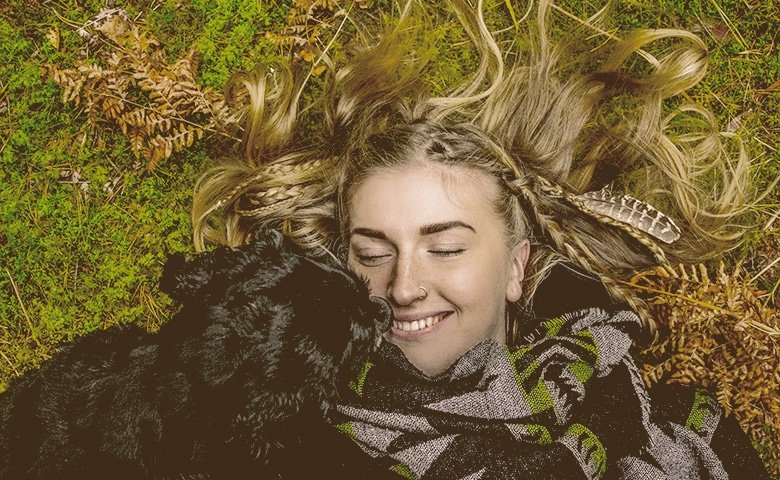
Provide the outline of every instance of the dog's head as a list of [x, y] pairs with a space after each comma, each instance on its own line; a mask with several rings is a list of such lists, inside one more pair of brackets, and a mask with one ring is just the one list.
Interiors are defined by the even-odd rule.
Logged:
[[[258, 232], [249, 244], [233, 249], [223, 247], [189, 260], [173, 255], [166, 265], [161, 281], [161, 289], [193, 311], [203, 311], [210, 321], [216, 322], [236, 336], [251, 337], [251, 342], [244, 338], [238, 341], [246, 351], [240, 352], [241, 361], [247, 369], [258, 363], [257, 375], [267, 375], [271, 380], [309, 385], [327, 391], [326, 396], [332, 395], [335, 388], [340, 390], [354, 377], [370, 355], [389, 326], [391, 311], [383, 300], [370, 298], [366, 283], [351, 271], [332, 262], [308, 257], [276, 231], [267, 230]], [[227, 376], [226, 371], [214, 375]]]

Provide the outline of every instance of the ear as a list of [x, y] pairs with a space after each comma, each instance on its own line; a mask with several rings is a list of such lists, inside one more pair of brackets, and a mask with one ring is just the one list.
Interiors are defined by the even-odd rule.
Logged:
[[273, 250], [282, 250], [284, 245], [284, 237], [279, 231], [268, 228], [257, 228], [252, 235], [254, 248], [259, 251], [269, 248]]
[[209, 253], [204, 253], [199, 255], [192, 259], [187, 259], [183, 254], [174, 254], [169, 257], [164, 266], [160, 281], [160, 289], [167, 294], [173, 299], [181, 303], [190, 298], [197, 296], [199, 293], [208, 282], [211, 276], [204, 264], [213, 255]]
[[526, 265], [530, 252], [530, 243], [526, 238], [513, 247], [510, 252], [508, 278], [506, 294], [507, 301], [512, 302], [516, 302], [521, 298], [523, 289], [522, 288], [525, 272]]

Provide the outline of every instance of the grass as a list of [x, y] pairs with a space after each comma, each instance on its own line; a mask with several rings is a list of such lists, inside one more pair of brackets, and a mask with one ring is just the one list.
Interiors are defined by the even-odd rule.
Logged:
[[[0, 391], [13, 377], [40, 364], [54, 352], [59, 342], [113, 324], [138, 323], [153, 331], [171, 314], [174, 306], [156, 287], [163, 261], [170, 252], [191, 252], [189, 213], [192, 187], [200, 171], [222, 153], [213, 146], [201, 142], [167, 160], [151, 173], [138, 165], [123, 134], [107, 126], [89, 127], [80, 106], [62, 102], [60, 89], [42, 73], [46, 63], [69, 69], [83, 53], [84, 42], [76, 30], [101, 9], [105, 2], [10, 0], [0, 5]], [[777, 51], [779, 14], [773, 2], [650, 0], [630, 0], [617, 3], [612, 25], [624, 27], [679, 27], [697, 31], [710, 46], [712, 64], [708, 75], [689, 97], [715, 111], [721, 123], [743, 136], [746, 147], [756, 161], [755, 184], [761, 188], [780, 175], [780, 92], [780, 56]], [[232, 72], [270, 61], [285, 53], [266, 38], [265, 31], [280, 32], [286, 21], [290, 1], [196, 0], [191, 2], [122, 0], [115, 2], [160, 40], [172, 60], [192, 46], [199, 52], [201, 84], [221, 89]], [[780, 264], [780, 219], [770, 220], [780, 209], [778, 191], [769, 194], [750, 220], [760, 227], [750, 232], [742, 249], [732, 255], [731, 262], [741, 260], [766, 289], [765, 301], [777, 307]], [[443, 43], [436, 56], [449, 59], [430, 81], [444, 90], [476, 63], [473, 53], [456, 41], [463, 33], [446, 24], [432, 31]], [[489, 6], [489, 22], [511, 28], [509, 2], [494, 0]], [[578, 16], [593, 14], [601, 3], [566, 0], [559, 5]], [[377, 15], [389, 2], [366, 2], [365, 15]], [[512, 1], [515, 17], [523, 15], [527, 5]], [[333, 57], [344, 56], [341, 39], [333, 44]]]

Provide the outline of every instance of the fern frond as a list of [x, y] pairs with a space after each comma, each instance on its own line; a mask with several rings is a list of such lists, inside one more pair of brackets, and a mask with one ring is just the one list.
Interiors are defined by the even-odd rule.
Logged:
[[703, 265], [680, 265], [677, 269], [660, 267], [637, 275], [629, 282], [636, 290], [653, 293], [648, 302], [650, 309], [664, 335], [657, 344], [645, 351], [646, 359], [643, 375], [648, 384], [663, 382], [700, 385], [714, 390], [718, 400], [727, 413], [733, 413], [752, 440], [765, 446], [765, 462], [776, 475], [780, 474], [776, 466], [780, 464], [780, 312], [761, 301], [762, 292], [744, 275], [739, 264], [730, 272], [722, 262], [717, 272], [711, 272]]
[[171, 64], [160, 44], [151, 34], [134, 25], [121, 9], [107, 9], [85, 24], [84, 38], [94, 42], [101, 38], [105, 43], [97, 55], [98, 65], [81, 60], [70, 70], [48, 65], [47, 74], [63, 88], [62, 101], [85, 107], [88, 122], [95, 127], [101, 124], [115, 125], [126, 135], [136, 158], [146, 158], [148, 169], [153, 169], [159, 162], [205, 138], [207, 134], [232, 137], [230, 130], [236, 128], [239, 117], [232, 115], [222, 94], [197, 84], [198, 56], [194, 50], [188, 51]]

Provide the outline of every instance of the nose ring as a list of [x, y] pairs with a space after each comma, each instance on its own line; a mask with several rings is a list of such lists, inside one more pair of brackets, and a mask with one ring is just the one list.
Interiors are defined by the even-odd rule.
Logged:
[[427, 291], [423, 286], [419, 286], [419, 287], [422, 291], [422, 294], [417, 298], [421, 300], [427, 297], [428, 296], [428, 292]]

